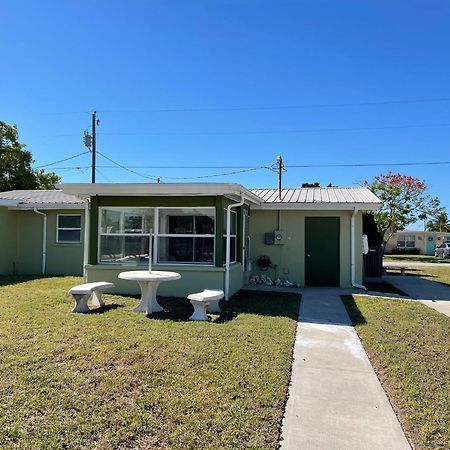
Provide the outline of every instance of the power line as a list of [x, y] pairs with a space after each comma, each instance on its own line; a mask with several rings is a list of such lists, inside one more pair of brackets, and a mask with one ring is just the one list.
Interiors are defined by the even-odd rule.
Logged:
[[359, 102], [312, 104], [290, 105], [256, 106], [245, 106], [197, 108], [193, 107], [167, 108], [144, 109], [130, 110], [101, 110], [98, 112], [107, 113], [137, 113], [182, 112], [208, 112], [247, 111], [272, 110], [314, 108], [344, 107], [365, 106], [374, 106], [400, 104], [427, 103], [446, 102], [450, 100], [447, 96], [442, 98], [408, 99], [377, 101]]
[[449, 165], [450, 161], [433, 161], [431, 162], [420, 162], [386, 163], [361, 163], [339, 164], [316, 164], [294, 165], [287, 165], [283, 167], [290, 168], [312, 168], [341, 167], [369, 167], [392, 166], [412, 166], [435, 165]]
[[163, 179], [177, 179], [181, 180], [194, 179], [200, 179], [217, 177], [237, 174], [249, 172], [264, 169], [269, 169], [269, 167], [265, 167], [261, 166], [262, 167], [255, 167], [236, 171], [225, 173], [206, 175], [201, 176], [179, 177], [161, 176], [158, 178]]
[[426, 128], [449, 127], [450, 123], [440, 123], [436, 124], [426, 124], [404, 125], [387, 126], [365, 127], [333, 128], [300, 129], [273, 130], [225, 131], [207, 131], [185, 132], [119, 132], [101, 133], [102, 135], [109, 136], [140, 136], [151, 135], [155, 136], [172, 135], [176, 136], [215, 135], [242, 135], [273, 134], [292, 134], [311, 133], [334, 132], [357, 131], [387, 130], [396, 129]]
[[[314, 164], [292, 165], [283, 165], [285, 169], [302, 168], [350, 167], [369, 167], [392, 166], [414, 166], [437, 165], [450, 165], [450, 161], [432, 161], [430, 162], [409, 162], [377, 163], [360, 163], [338, 164]], [[229, 166], [130, 166], [118, 165], [118, 162], [115, 166], [107, 165], [97, 165], [97, 168], [106, 169], [115, 169], [120, 168], [125, 170], [138, 169], [195, 169], [199, 170], [218, 169], [230, 169], [228, 168], [242, 169], [235, 172], [229, 172], [229, 174], [247, 172], [260, 169], [272, 169], [268, 166], [235, 166], [237, 167]], [[90, 169], [92, 166], [70, 166], [66, 167], [56, 167], [52, 170], [77, 170]], [[159, 177], [162, 178], [189, 178], [187, 177]], [[212, 175], [215, 176], [219, 176], [222, 174]], [[157, 178], [155, 175], [153, 178]]]
[[115, 165], [129, 172], [147, 179], [158, 180], [158, 177], [140, 173], [133, 170], [113, 160], [99, 151], [97, 149], [97, 154], [101, 156], [111, 162]]
[[50, 163], [36, 167], [38, 169], [47, 167], [63, 162], [68, 161], [72, 159], [76, 158], [85, 154], [89, 153], [89, 151], [85, 151], [85, 152], [80, 153], [69, 157], [64, 159], [63, 159]]
[[[290, 105], [274, 105], [242, 106], [220, 107], [176, 107], [156, 108], [136, 109], [96, 110], [102, 113], [150, 113], [183, 112], [210, 112], [245, 111], [282, 110], [316, 108], [332, 108], [347, 107], [370, 106], [377, 106], [401, 104], [439, 103], [450, 101], [450, 97], [437, 97], [435, 98], [401, 99], [393, 100], [368, 101], [358, 102], [317, 103]], [[79, 110], [77, 111], [36, 111], [32, 114], [49, 115], [72, 115], [91, 114], [91, 110]]]

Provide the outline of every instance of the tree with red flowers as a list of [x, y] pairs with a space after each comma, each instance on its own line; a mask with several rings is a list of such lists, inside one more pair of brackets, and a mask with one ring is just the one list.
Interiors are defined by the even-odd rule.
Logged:
[[428, 187], [424, 181], [410, 176], [390, 172], [388, 173], [375, 176], [373, 181], [364, 183], [382, 202], [380, 209], [374, 213], [374, 217], [377, 227], [382, 239], [384, 249], [389, 239], [394, 233], [405, 229], [407, 225], [411, 224], [420, 219], [423, 220], [429, 217], [434, 217], [443, 212], [439, 199], [431, 197], [428, 192]]

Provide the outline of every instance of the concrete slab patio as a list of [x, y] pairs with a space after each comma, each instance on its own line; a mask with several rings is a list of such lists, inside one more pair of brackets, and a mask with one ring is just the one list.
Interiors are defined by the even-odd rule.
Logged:
[[396, 416], [351, 324], [340, 295], [356, 292], [342, 289], [309, 288], [303, 290], [295, 348], [291, 384], [283, 422], [281, 448], [285, 450], [300, 449], [373, 450], [377, 449], [406, 450], [410, 447]]
[[450, 287], [439, 283], [416, 276], [400, 276], [390, 275], [383, 277], [387, 282], [406, 293], [411, 299], [418, 300], [422, 303], [450, 317]]

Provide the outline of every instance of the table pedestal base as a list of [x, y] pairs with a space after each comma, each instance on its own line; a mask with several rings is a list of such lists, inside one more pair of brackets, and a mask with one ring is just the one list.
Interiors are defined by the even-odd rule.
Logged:
[[151, 314], [154, 312], [159, 312], [164, 310], [158, 303], [156, 297], [156, 293], [160, 282], [154, 281], [150, 282], [144, 281], [138, 281], [139, 285], [141, 289], [141, 296], [140, 303], [132, 310], [137, 313], [143, 312], [147, 314]]

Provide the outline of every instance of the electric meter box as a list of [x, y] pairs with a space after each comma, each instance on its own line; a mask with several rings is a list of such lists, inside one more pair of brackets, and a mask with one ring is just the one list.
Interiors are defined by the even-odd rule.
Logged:
[[283, 231], [279, 230], [275, 230], [273, 234], [274, 244], [277, 245], [283, 244], [285, 243], [285, 239]]

